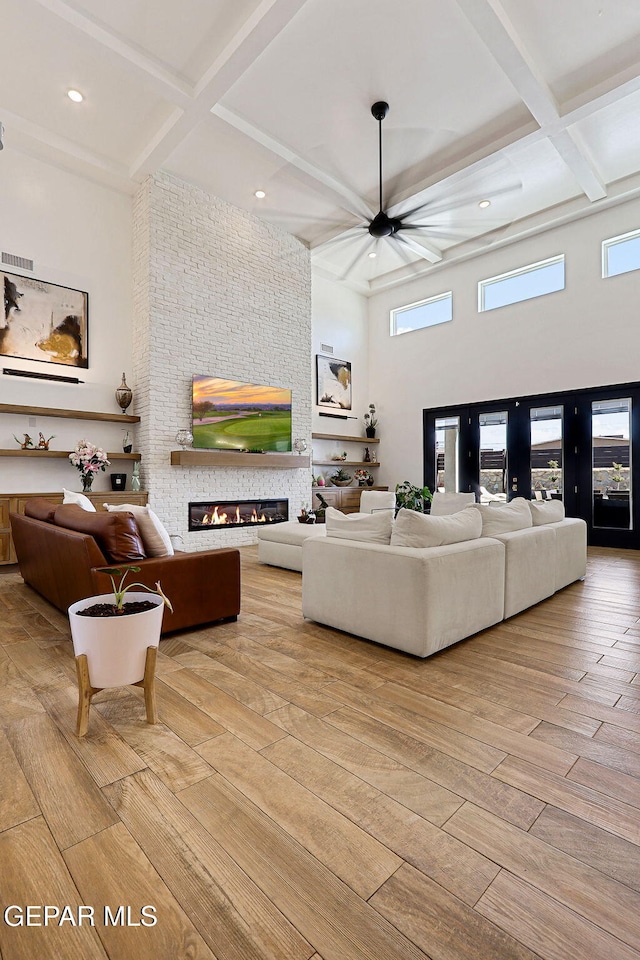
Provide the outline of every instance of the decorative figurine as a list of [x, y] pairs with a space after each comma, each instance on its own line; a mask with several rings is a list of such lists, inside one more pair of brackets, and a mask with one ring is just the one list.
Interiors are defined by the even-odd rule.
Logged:
[[48, 438], [46, 440], [42, 432], [39, 432], [39, 436], [38, 449], [48, 451], [49, 449], [49, 444], [51, 440], [56, 436], [52, 435]]
[[133, 465], [133, 469], [131, 481], [131, 490], [134, 492], [139, 492], [141, 485], [141, 481], [139, 473], [140, 469], [140, 461], [135, 461]]
[[371, 462], [371, 455], [368, 447], [365, 447], [364, 455], [363, 458], [363, 462], [367, 463]]
[[116, 389], [115, 394], [116, 400], [121, 409], [123, 414], [131, 403], [133, 394], [131, 388], [128, 387], [125, 377], [125, 373], [123, 371], [121, 385]]
[[24, 435], [24, 440], [22, 441], [14, 435], [13, 436], [16, 441], [21, 447], [21, 449], [25, 450], [34, 447], [33, 441], [29, 435], [26, 432]]

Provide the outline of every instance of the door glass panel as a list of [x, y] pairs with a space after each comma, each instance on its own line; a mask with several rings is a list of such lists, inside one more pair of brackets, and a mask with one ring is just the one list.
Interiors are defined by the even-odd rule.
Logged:
[[507, 427], [508, 415], [506, 411], [500, 412], [480, 413], [479, 418], [480, 450], [479, 454], [480, 500], [485, 503], [497, 500], [506, 500], [507, 448]]
[[632, 529], [631, 494], [631, 446], [630, 442], [631, 400], [627, 398], [618, 400], [596, 401], [592, 403], [592, 452], [593, 526], [600, 527]]
[[531, 483], [532, 499], [562, 499], [563, 491], [563, 405], [533, 408], [530, 412], [531, 444], [530, 462], [531, 468]]
[[460, 421], [459, 417], [436, 418], [435, 427], [437, 470], [437, 487], [438, 491], [458, 492], [458, 470]]

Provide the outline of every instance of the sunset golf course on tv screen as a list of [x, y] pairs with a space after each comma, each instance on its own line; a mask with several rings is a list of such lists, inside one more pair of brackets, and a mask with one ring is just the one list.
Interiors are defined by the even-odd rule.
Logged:
[[291, 390], [278, 387], [259, 385], [214, 377], [197, 375], [193, 377], [192, 396], [192, 431], [194, 448], [249, 452], [282, 451], [291, 451]]

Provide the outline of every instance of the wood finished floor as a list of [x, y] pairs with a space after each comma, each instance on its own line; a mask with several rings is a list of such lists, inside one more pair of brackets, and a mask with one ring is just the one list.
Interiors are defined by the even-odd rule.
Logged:
[[[160, 725], [145, 725], [142, 691], [128, 687], [96, 696], [86, 739], [75, 738], [76, 676], [66, 619], [24, 585], [15, 569], [0, 577], [0, 900], [6, 905], [94, 905], [97, 926], [10, 927], [0, 919], [1, 960], [131, 960], [178, 960], [182, 958], [327, 960], [640, 960], [640, 555], [630, 551], [590, 549], [588, 578], [513, 619], [423, 661], [302, 620], [300, 575], [257, 564], [255, 548], [243, 548], [243, 611], [237, 623], [189, 632], [162, 641], [158, 667]], [[156, 927], [103, 926], [103, 906], [130, 906], [133, 922], [144, 904], [156, 907]]]

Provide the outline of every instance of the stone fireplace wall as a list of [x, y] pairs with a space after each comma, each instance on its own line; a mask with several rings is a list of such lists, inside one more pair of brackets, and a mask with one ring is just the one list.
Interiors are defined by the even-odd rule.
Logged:
[[186, 182], [161, 172], [145, 180], [134, 200], [134, 300], [133, 345], [136, 391], [136, 411], [142, 418], [136, 434], [136, 448], [142, 453], [142, 486], [149, 491], [149, 502], [172, 534], [180, 534], [188, 551], [255, 542], [255, 529], [188, 533], [188, 501], [288, 497], [290, 514], [295, 516], [301, 503], [310, 501], [311, 468], [195, 467], [170, 466], [170, 451], [178, 448], [174, 437], [179, 428], [191, 425], [191, 375], [201, 374], [292, 388], [293, 437], [305, 437], [311, 450], [311, 386], [312, 382], [311, 283], [309, 252], [297, 239]]

